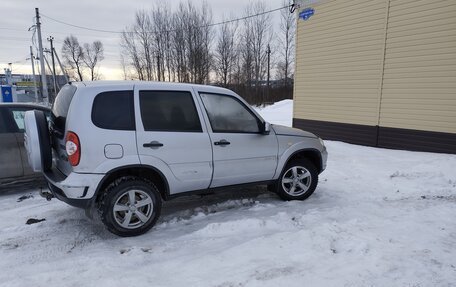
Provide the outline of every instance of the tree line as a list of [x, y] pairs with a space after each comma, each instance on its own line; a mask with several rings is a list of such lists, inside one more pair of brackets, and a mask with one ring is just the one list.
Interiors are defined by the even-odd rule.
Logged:
[[[120, 41], [121, 53], [121, 63], [124, 79], [135, 79], [139, 80], [181, 82], [204, 84], [215, 84], [232, 89], [253, 104], [271, 102], [292, 97], [294, 66], [295, 15], [284, 9], [280, 10], [280, 21], [278, 27], [274, 27], [274, 22], [265, 1], [259, 0], [250, 3], [246, 6], [242, 15], [226, 17], [221, 25], [214, 25], [211, 6], [204, 1], [200, 7], [188, 1], [179, 3], [176, 9], [172, 10], [169, 5], [161, 3], [150, 10], [138, 10], [132, 23], [122, 32]], [[103, 45], [99, 40], [89, 44], [80, 45], [76, 37], [70, 36], [64, 40], [62, 55], [74, 79], [82, 81], [87, 73], [92, 81], [98, 79], [97, 65], [103, 58]], [[289, 0], [283, 0], [283, 7], [289, 5]], [[230, 21], [234, 18], [243, 18], [237, 21]]]
[[[222, 25], [213, 25], [212, 9], [207, 2], [198, 7], [189, 1], [180, 3], [174, 11], [166, 4], [158, 5], [149, 11], [141, 10], [137, 11], [133, 24], [127, 27], [121, 37], [122, 68], [125, 79], [134, 79], [154, 81], [162, 81], [185, 82], [203, 84], [215, 84], [233, 89], [253, 104], [276, 101], [282, 98], [291, 98], [294, 59], [295, 16], [286, 9], [281, 10], [279, 30], [275, 31], [271, 14], [266, 12], [268, 8], [264, 1], [252, 2], [245, 7], [242, 20], [229, 22], [233, 17], [225, 18]], [[289, 3], [284, 0], [284, 7]]]

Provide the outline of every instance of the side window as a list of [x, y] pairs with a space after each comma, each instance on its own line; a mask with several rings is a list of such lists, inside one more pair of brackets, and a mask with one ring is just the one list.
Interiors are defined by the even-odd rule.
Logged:
[[94, 124], [96, 126], [103, 129], [122, 130], [135, 130], [134, 104], [133, 103], [133, 91], [111, 91], [109, 92], [104, 92], [97, 95], [94, 100], [91, 117]]
[[214, 94], [200, 94], [208, 115], [213, 132], [220, 133], [260, 133], [259, 122], [256, 116], [239, 101], [235, 98], [230, 96]]
[[185, 132], [202, 132], [201, 124], [198, 115], [191, 93], [184, 91], [139, 91], [140, 106], [142, 122], [146, 131], [162, 131]]
[[[15, 115], [11, 108], [3, 108], [5, 109], [0, 109], [0, 119], [2, 122], [0, 125], [0, 132], [5, 133], [11, 133], [24, 132], [24, 119], [23, 121], [24, 113], [22, 116], [22, 122], [19, 115], [17, 120]], [[19, 127], [22, 126], [22, 129]]]
[[12, 110], [13, 117], [17, 126], [19, 131], [24, 132], [25, 128], [25, 124], [24, 120], [25, 116], [25, 111], [23, 110]]
[[[11, 122], [10, 132], [24, 132], [25, 130], [25, 112], [29, 110], [33, 110], [35, 108], [10, 108], [9, 110], [5, 110], [9, 115], [9, 118], [11, 118], [15, 121]], [[49, 123], [50, 117], [50, 113], [47, 111], [45, 111], [45, 115]]]

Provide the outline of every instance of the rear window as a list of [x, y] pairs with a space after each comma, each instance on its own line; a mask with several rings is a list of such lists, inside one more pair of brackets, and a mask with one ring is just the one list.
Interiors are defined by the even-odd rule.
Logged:
[[56, 98], [52, 107], [52, 120], [55, 127], [59, 130], [63, 131], [65, 127], [65, 123], [69, 108], [73, 97], [75, 93], [77, 88], [72, 85], [65, 85], [61, 89]]
[[92, 110], [92, 121], [96, 127], [105, 129], [120, 130], [135, 130], [134, 106], [133, 103], [133, 91], [110, 91], [98, 94], [95, 98]]

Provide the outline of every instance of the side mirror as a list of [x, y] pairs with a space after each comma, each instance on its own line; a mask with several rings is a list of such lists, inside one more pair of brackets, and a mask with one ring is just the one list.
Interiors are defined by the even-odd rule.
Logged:
[[268, 135], [270, 133], [270, 129], [271, 129], [270, 123], [266, 122], [264, 122], [262, 128], [262, 132], [264, 135]]

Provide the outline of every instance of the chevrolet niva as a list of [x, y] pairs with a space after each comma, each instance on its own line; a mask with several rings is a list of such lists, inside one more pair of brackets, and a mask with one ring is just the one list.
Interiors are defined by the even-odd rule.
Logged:
[[326, 168], [327, 152], [323, 141], [313, 134], [301, 130], [268, 123], [238, 95], [228, 89], [202, 85], [154, 82], [125, 81], [72, 82], [64, 86], [57, 96], [53, 105], [49, 125], [43, 112], [39, 110], [27, 111], [25, 117], [25, 141], [29, 162], [33, 169], [43, 173], [49, 185], [48, 197], [55, 197], [71, 205], [90, 210], [97, 210], [102, 221], [109, 231], [120, 236], [133, 236], [145, 233], [155, 224], [160, 214], [162, 201], [191, 192], [200, 193], [246, 184], [263, 184], [276, 193], [284, 200], [305, 200], [315, 191], [318, 181], [318, 175]]

